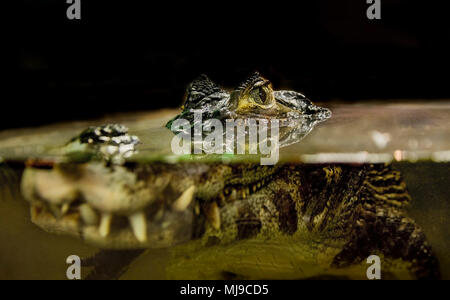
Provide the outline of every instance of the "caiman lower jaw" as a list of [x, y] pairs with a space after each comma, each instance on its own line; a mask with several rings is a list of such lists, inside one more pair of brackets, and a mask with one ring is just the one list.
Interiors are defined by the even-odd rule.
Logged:
[[87, 225], [81, 216], [82, 213], [72, 208], [64, 215], [56, 217], [48, 206], [43, 202], [33, 202], [30, 209], [32, 222], [47, 232], [59, 234], [68, 235], [79, 238], [92, 245], [97, 247], [111, 249], [128, 249], [151, 248], [163, 248], [186, 242], [192, 237], [192, 226], [193, 210], [174, 211], [169, 214], [165, 214], [163, 222], [148, 219], [144, 221], [147, 228], [145, 239], [138, 240], [134, 231], [128, 224], [125, 217], [114, 216], [111, 221], [110, 226], [110, 231], [107, 236], [103, 236], [100, 228], [102, 224]]
[[[41, 170], [30, 168], [24, 171], [22, 182], [22, 192], [31, 205], [31, 219], [36, 225], [49, 232], [74, 236], [84, 240], [88, 243], [103, 248], [123, 249], [150, 248], [162, 248], [185, 242], [191, 238], [195, 185], [189, 188], [167, 207], [158, 203], [152, 202], [142, 208], [129, 211], [114, 212], [103, 210], [99, 206], [95, 207], [88, 201], [83, 200], [90, 197], [85, 192], [91, 192], [99, 202], [110, 200], [113, 204], [116, 200], [111, 198], [110, 187], [103, 182], [92, 182], [87, 186], [81, 178], [62, 178], [58, 172], [51, 170]], [[128, 201], [122, 193], [112, 195]]]

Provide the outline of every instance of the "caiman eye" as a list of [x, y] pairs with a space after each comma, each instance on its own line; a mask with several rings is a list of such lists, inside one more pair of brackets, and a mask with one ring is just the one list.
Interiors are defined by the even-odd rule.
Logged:
[[259, 91], [259, 97], [262, 103], [265, 104], [267, 99], [267, 95], [264, 89], [262, 88], [260, 88]]
[[266, 104], [267, 98], [267, 94], [264, 88], [256, 88], [251, 91], [251, 94], [252, 98], [256, 103], [261, 104]]

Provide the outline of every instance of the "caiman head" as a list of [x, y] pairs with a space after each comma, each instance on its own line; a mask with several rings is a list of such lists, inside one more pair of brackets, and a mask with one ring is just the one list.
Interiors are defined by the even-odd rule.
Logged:
[[109, 124], [104, 126], [90, 127], [74, 138], [65, 146], [55, 150], [60, 155], [58, 160], [42, 162], [38, 160], [28, 161], [22, 177], [21, 188], [23, 196], [31, 203], [31, 216], [33, 223], [49, 232], [75, 236], [102, 248], [124, 248], [163, 247], [175, 244], [189, 238], [192, 220], [192, 210], [187, 209], [191, 204], [195, 190], [194, 169], [184, 170], [192, 172], [191, 176], [183, 172], [183, 167], [176, 170], [172, 167], [158, 164], [139, 167], [133, 164], [126, 164], [126, 159], [135, 153], [140, 138], [128, 134], [128, 128], [119, 124]]
[[[39, 162], [31, 162], [25, 171], [22, 180], [22, 193], [31, 204], [32, 221], [47, 231], [73, 235], [103, 248], [132, 248], [167, 247], [190, 240], [197, 229], [196, 223], [204, 215], [214, 227], [220, 226], [218, 208], [206, 204], [223, 202], [225, 198], [244, 198], [263, 187], [268, 178], [275, 172], [278, 166], [262, 166], [258, 164], [240, 163], [235, 166], [222, 163], [132, 163], [126, 159], [134, 153], [139, 141], [137, 137], [128, 135], [127, 129], [119, 125], [106, 125], [88, 129], [70, 141], [62, 150], [65, 160], [43, 165]], [[213, 118], [221, 120], [253, 118], [271, 120], [280, 119], [281, 146], [298, 141], [311, 130], [315, 124], [330, 117], [330, 110], [314, 105], [300, 93], [289, 91], [274, 91], [269, 81], [255, 73], [229, 94], [203, 75], [191, 84], [188, 90], [182, 113], [173, 120], [184, 118], [194, 122], [193, 110], [202, 110], [204, 123]]]
[[139, 139], [135, 136], [129, 136], [125, 127], [114, 125], [107, 125], [87, 129], [62, 149], [65, 159], [53, 162], [29, 161], [22, 177], [21, 188], [23, 196], [31, 203], [31, 221], [48, 232], [74, 236], [98, 247], [112, 249], [162, 248], [190, 241], [207, 217], [215, 227], [220, 227], [220, 219], [217, 206], [207, 205], [228, 198], [247, 197], [251, 192], [261, 188], [263, 183], [277, 168], [248, 164], [230, 165], [218, 163], [195, 163], [191, 162], [167, 163], [162, 162], [140, 163], [126, 161], [120, 156], [127, 156], [134, 151]]
[[271, 82], [255, 72], [230, 92], [223, 89], [209, 79], [206, 75], [202, 75], [189, 85], [181, 113], [165, 125], [175, 133], [179, 133], [178, 129], [172, 127], [174, 121], [180, 119], [187, 120], [193, 127], [195, 123], [194, 111], [202, 113], [202, 126], [212, 119], [218, 119], [225, 125], [226, 120], [233, 119], [247, 120], [251, 118], [257, 120], [278, 120], [280, 132], [280, 147], [286, 146], [298, 142], [310, 132], [318, 122], [322, 122], [331, 117], [331, 110], [315, 105], [302, 94], [294, 91], [274, 91]]

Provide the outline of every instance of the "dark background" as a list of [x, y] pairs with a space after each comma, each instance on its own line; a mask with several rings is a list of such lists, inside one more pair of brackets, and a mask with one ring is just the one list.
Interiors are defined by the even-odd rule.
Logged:
[[365, 101], [373, 99], [415, 99], [422, 102], [450, 97], [449, 80], [450, 29], [447, 10], [432, 1], [396, 0], [382, 0], [382, 20], [368, 20], [366, 16], [366, 0], [264, 1], [165, 1], [161, 2], [103, 1], [81, 0], [81, 20], [67, 20], [66, 15], [66, 0], [53, 1], [31, 0], [20, 1], [19, 20], [20, 27], [5, 28], [13, 32], [15, 48], [12, 93], [1, 98], [4, 118], [0, 121], [0, 129], [46, 124], [58, 121], [99, 117], [109, 113], [175, 107], [181, 104], [186, 85], [201, 73], [205, 73], [225, 87], [233, 87], [254, 70], [258, 70], [273, 82], [275, 88], [285, 88], [303, 92], [314, 101]]

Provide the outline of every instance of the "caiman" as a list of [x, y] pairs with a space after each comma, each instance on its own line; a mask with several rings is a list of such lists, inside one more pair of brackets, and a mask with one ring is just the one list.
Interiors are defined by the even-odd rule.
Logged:
[[[366, 278], [367, 258], [377, 254], [381, 259], [382, 278], [403, 279], [440, 279], [439, 264], [421, 228], [408, 216], [405, 209], [411, 200], [401, 174], [387, 164], [307, 164], [281, 161], [274, 165], [264, 166], [254, 161], [189, 160], [174, 163], [162, 162], [141, 163], [129, 159], [139, 146], [139, 137], [129, 135], [125, 127], [117, 124], [103, 126], [89, 128], [73, 139], [63, 148], [66, 159], [62, 161], [28, 160], [22, 176], [21, 192], [31, 204], [31, 221], [48, 232], [71, 235], [103, 249], [97, 255], [83, 260], [83, 265], [94, 267], [85, 279], [118, 279], [136, 257], [153, 248], [169, 248], [173, 254], [169, 277], [185, 279], [261, 279]], [[194, 122], [192, 109], [202, 109], [204, 120], [253, 117], [288, 121], [281, 128], [280, 146], [300, 141], [318, 123], [331, 117], [330, 110], [315, 105], [302, 94], [290, 91], [274, 91], [270, 82], [256, 72], [229, 94], [205, 76], [201, 76], [189, 86], [181, 114], [167, 124], [170, 129], [173, 121], [182, 118]], [[289, 121], [301, 119], [294, 127]]]

